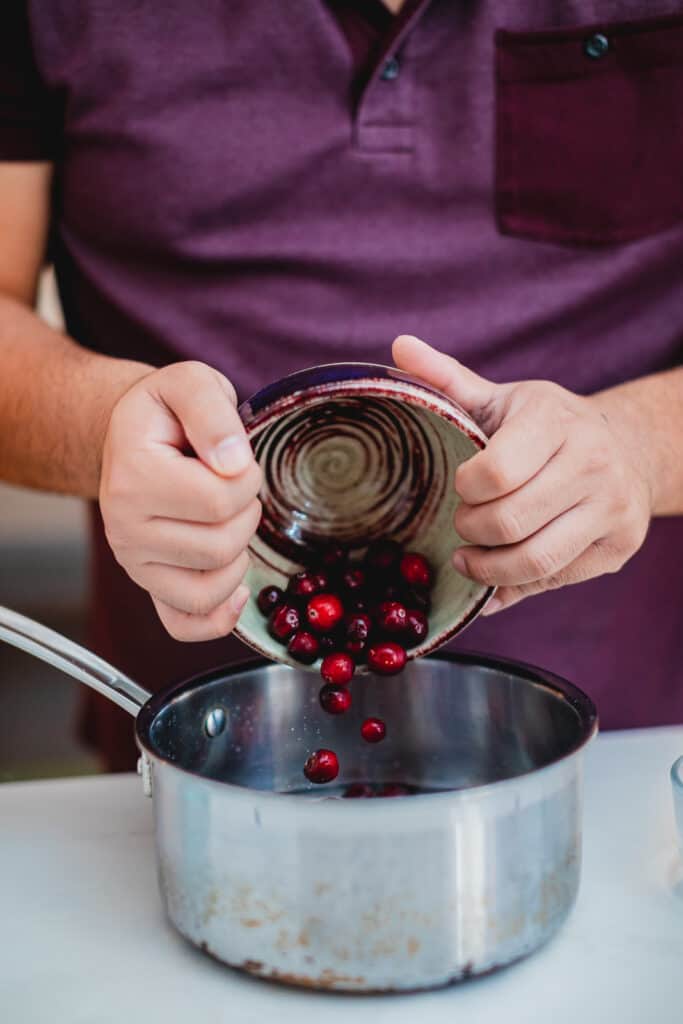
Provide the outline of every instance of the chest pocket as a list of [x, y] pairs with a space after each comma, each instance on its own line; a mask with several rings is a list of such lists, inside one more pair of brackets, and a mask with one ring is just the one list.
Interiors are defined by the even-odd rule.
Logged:
[[503, 233], [544, 241], [584, 245], [614, 244], [637, 239], [668, 228], [683, 218], [683, 15], [611, 25], [531, 33], [499, 31], [496, 36], [496, 201], [498, 225]]

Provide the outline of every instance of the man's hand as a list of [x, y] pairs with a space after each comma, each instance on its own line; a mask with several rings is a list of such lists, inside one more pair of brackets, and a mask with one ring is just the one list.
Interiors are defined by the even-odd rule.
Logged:
[[231, 632], [250, 593], [241, 582], [248, 567], [247, 546], [258, 525], [262, 509], [257, 498], [262, 478], [237, 412], [235, 390], [224, 376], [202, 363], [191, 362], [172, 365], [151, 373], [128, 390], [113, 408], [105, 441], [99, 497], [107, 538], [118, 561], [133, 580], [150, 593], [162, 623], [174, 638], [185, 641], [210, 640]]
[[537, 593], [619, 570], [644, 542], [653, 508], [652, 472], [644, 439], [626, 414], [617, 420], [612, 402], [608, 419], [598, 396], [584, 398], [544, 380], [498, 385], [483, 379], [456, 361], [414, 338], [402, 335], [393, 343], [395, 365], [448, 394], [470, 414], [491, 439], [487, 447], [458, 468], [454, 483], [461, 500], [455, 514], [455, 527], [466, 544], [454, 556], [455, 569], [474, 580], [500, 588], [483, 614], [490, 614]]

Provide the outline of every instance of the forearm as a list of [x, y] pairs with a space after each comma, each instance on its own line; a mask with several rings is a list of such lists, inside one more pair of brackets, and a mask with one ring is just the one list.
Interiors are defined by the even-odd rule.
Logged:
[[683, 367], [672, 370], [631, 381], [591, 396], [614, 430], [619, 432], [626, 431], [630, 438], [634, 456], [646, 465], [652, 494], [652, 509], [655, 516], [683, 515]]
[[12, 298], [0, 294], [0, 479], [27, 486], [90, 497], [98, 495], [102, 449], [111, 411], [118, 400], [136, 381], [153, 369], [145, 364], [109, 358], [88, 351], [63, 334], [50, 328], [26, 306]]

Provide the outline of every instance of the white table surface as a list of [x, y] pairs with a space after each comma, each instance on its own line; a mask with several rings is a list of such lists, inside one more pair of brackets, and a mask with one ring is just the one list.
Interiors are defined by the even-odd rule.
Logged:
[[525, 1024], [680, 1024], [683, 1020], [683, 868], [676, 845], [668, 770], [683, 747], [683, 727], [601, 735], [586, 755], [584, 875], [576, 907], [559, 937], [531, 958], [495, 975], [437, 992], [406, 996], [344, 996], [296, 991], [251, 979], [211, 961], [177, 936], [163, 918], [156, 885], [151, 801], [144, 798], [136, 775], [0, 785], [0, 1021], [4, 1024], [177, 1024], [334, 1024], [338, 1021], [407, 1024], [446, 1022]]

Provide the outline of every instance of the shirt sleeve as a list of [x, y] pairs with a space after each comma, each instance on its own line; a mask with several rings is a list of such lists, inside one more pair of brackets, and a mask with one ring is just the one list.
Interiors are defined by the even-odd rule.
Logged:
[[41, 79], [34, 56], [26, 0], [1, 0], [0, 17], [0, 161], [49, 160], [54, 157], [55, 143], [58, 134], [54, 110], [49, 91]]

